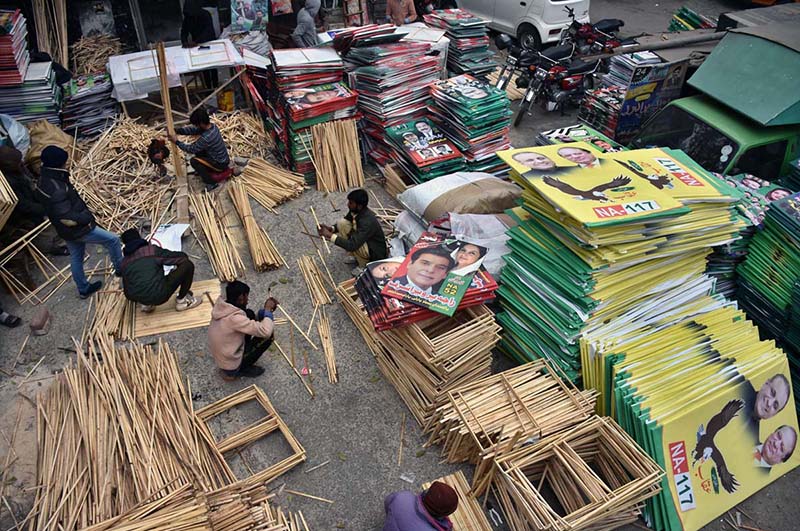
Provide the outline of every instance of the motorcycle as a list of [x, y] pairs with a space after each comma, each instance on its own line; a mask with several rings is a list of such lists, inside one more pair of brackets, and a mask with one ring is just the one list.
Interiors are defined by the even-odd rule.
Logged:
[[578, 56], [603, 53], [608, 53], [623, 43], [616, 34], [625, 23], [620, 19], [603, 19], [594, 23], [581, 23], [575, 19], [575, 9], [565, 5], [565, 10], [571, 20], [570, 25], [563, 30], [558, 45], [575, 44]]
[[[495, 83], [495, 87], [505, 91], [514, 74], [518, 70], [526, 73], [529, 68], [539, 63], [541, 55], [539, 51], [532, 49], [527, 49], [517, 44], [517, 42], [506, 34], [499, 34], [494, 38], [495, 45], [500, 51], [507, 50], [506, 59], [499, 72]], [[555, 48], [549, 48], [546, 52], [550, 52]], [[566, 58], [561, 50], [560, 56]], [[519, 83], [519, 80], [516, 85], [521, 88]], [[574, 48], [570, 48], [571, 53]], [[572, 53], [568, 54], [571, 58]]]

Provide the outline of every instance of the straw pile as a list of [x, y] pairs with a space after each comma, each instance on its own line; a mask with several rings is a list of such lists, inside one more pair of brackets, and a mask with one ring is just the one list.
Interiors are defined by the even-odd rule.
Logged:
[[355, 119], [349, 120], [335, 120], [314, 125], [311, 129], [313, 145], [313, 161], [316, 172], [317, 184], [317, 189], [325, 192], [336, 191], [345, 192], [353, 188], [363, 187], [364, 179], [356, 123]]
[[484, 304], [459, 311], [452, 317], [443, 316], [381, 332], [375, 331], [354, 288], [354, 280], [348, 280], [339, 285], [336, 290], [345, 310], [356, 325], [371, 350], [382, 373], [394, 386], [421, 426], [427, 425], [436, 405], [445, 397], [447, 392], [491, 374], [491, 350], [499, 340], [499, 328], [492, 313]]
[[245, 185], [240, 179], [231, 182], [227, 188], [231, 200], [244, 228], [254, 267], [256, 271], [261, 272], [276, 269], [285, 264], [285, 261], [277, 249], [266, 231], [258, 225], [253, 215]]
[[225, 217], [219, 209], [218, 201], [212, 193], [189, 194], [190, 203], [196, 220], [200, 226], [205, 237], [204, 249], [208, 256], [213, 269], [219, 279], [226, 282], [230, 282], [241, 276], [245, 268], [233, 238], [223, 222]]
[[9, 184], [4, 175], [0, 171], [0, 229], [2, 229], [13, 211], [18, 201], [18, 199]]
[[73, 70], [74, 75], [78, 76], [92, 74], [105, 71], [106, 69], [109, 57], [121, 54], [122, 50], [122, 46], [120, 40], [116, 37], [106, 34], [93, 34], [95, 35], [83, 36], [71, 46]]
[[304, 191], [305, 181], [302, 175], [288, 171], [261, 158], [253, 158], [248, 163], [242, 173], [240, 178], [247, 188], [247, 193], [263, 207], [274, 213], [278, 213], [273, 209], [278, 205], [298, 196]]
[[228, 148], [230, 157], [250, 158], [255, 157], [266, 158], [272, 149], [273, 144], [270, 136], [265, 133], [262, 119], [249, 113], [241, 111], [235, 111], [230, 113], [217, 113], [211, 117], [211, 122], [217, 125]]
[[[452, 487], [456, 492], [458, 496], [458, 507], [456, 511], [449, 516], [455, 530], [484, 531], [491, 531], [493, 529], [488, 520], [485, 513], [474, 496], [470, 495], [470, 487], [462, 471], [458, 471], [455, 473], [435, 480], [446, 484]], [[432, 482], [421, 485], [423, 490], [428, 489]]]
[[[490, 486], [502, 506], [508, 526], [514, 531], [533, 530], [564, 531], [615, 529], [638, 519], [643, 501], [659, 493], [663, 471], [612, 419], [593, 416], [571, 430], [495, 458]], [[558, 504], [551, 504], [546, 500], [557, 500]]]
[[[98, 224], [112, 232], [120, 233], [129, 228], [144, 221], [154, 225], [158, 223], [174, 195], [175, 187], [174, 181], [159, 181], [154, 176], [154, 166], [147, 158], [147, 149], [151, 140], [164, 134], [128, 118], [120, 118], [91, 147], [87, 153], [71, 169], [71, 181], [97, 219]], [[170, 154], [170, 160], [176, 155]]]

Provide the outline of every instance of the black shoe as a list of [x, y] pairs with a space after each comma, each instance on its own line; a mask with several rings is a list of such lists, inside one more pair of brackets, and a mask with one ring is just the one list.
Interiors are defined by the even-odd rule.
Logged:
[[207, 184], [205, 187], [206, 192], [210, 192], [214, 190], [220, 186], [219, 183], [216, 183], [212, 184]]
[[239, 375], [243, 377], [248, 377], [252, 378], [260, 376], [265, 373], [265, 369], [261, 367], [256, 365], [252, 365], [252, 366], [245, 368], [240, 369]]
[[91, 283], [90, 283], [88, 288], [87, 288], [86, 292], [78, 294], [82, 300], [88, 298], [93, 294], [102, 288], [103, 284], [102, 281], [96, 281]]

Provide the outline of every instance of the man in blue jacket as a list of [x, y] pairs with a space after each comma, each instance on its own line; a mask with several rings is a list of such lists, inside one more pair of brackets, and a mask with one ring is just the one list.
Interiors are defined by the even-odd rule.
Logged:
[[418, 495], [408, 491], [401, 491], [393, 493], [386, 497], [384, 504], [386, 515], [383, 531], [453, 531], [453, 526], [448, 516], [454, 513], [458, 506], [458, 496], [455, 489], [444, 483], [435, 480], [427, 490]]

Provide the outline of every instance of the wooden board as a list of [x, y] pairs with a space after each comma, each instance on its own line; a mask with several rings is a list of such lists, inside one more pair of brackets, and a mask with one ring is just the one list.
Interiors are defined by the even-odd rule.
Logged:
[[157, 307], [154, 312], [147, 314], [137, 310], [135, 321], [134, 334], [135, 338], [207, 326], [210, 322], [212, 305], [203, 294], [206, 290], [214, 301], [221, 295], [221, 285], [219, 280], [215, 278], [209, 280], [195, 281], [192, 286], [192, 291], [195, 297], [202, 299], [202, 304], [192, 309], [181, 312], [175, 312], [175, 304], [176, 294], [167, 302]]
[[[462, 471], [458, 471], [455, 473], [435, 480], [446, 484], [450, 486], [457, 492], [459, 501], [457, 510], [453, 514], [449, 516], [455, 530], [486, 531], [491, 531], [493, 529], [479, 503], [475, 497], [469, 495], [470, 487]], [[432, 482], [422, 484], [422, 489], [428, 489]]]

